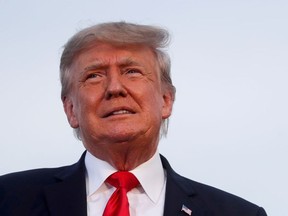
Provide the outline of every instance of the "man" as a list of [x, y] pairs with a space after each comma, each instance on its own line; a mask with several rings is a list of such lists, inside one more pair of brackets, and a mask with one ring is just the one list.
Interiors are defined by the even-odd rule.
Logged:
[[172, 216], [180, 215], [207, 216], [265, 216], [266, 212], [262, 208], [235, 196], [211, 187], [187, 179], [174, 172], [165, 158], [159, 155], [157, 148], [160, 137], [167, 132], [167, 122], [172, 110], [175, 94], [175, 90], [170, 77], [170, 60], [164, 49], [168, 45], [169, 35], [166, 30], [155, 27], [118, 22], [101, 24], [82, 30], [72, 37], [65, 46], [61, 59], [60, 70], [62, 89], [61, 96], [65, 112], [69, 123], [87, 150], [82, 156], [78, 163], [70, 166], [51, 169], [40, 169], [5, 175], [0, 178], [0, 216], [62, 215], [61, 216], [107, 215], [155, 216], [159, 215]]

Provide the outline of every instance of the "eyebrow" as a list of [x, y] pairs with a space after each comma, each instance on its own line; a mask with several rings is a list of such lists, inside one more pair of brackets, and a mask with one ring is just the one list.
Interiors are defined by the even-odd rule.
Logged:
[[[81, 73], [84, 73], [90, 70], [105, 69], [107, 69], [109, 66], [109, 62], [105, 62], [99, 59], [95, 59], [92, 64], [84, 68], [82, 72], [81, 70]], [[116, 63], [117, 65], [121, 67], [136, 66], [144, 67], [145, 66], [141, 64], [130, 57], [131, 58], [126, 58], [122, 59]]]
[[89, 65], [82, 70], [81, 73], [84, 73], [90, 70], [94, 70], [98, 69], [107, 68], [108, 66], [108, 64], [107, 64], [102, 61], [98, 59], [95, 59], [92, 64]]

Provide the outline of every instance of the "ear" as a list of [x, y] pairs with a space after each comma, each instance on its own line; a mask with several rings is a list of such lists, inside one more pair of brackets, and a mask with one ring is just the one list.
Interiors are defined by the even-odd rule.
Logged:
[[173, 104], [174, 104], [175, 94], [171, 89], [165, 88], [164, 93], [162, 97], [163, 97], [162, 116], [162, 119], [166, 119], [169, 118], [172, 112]]
[[63, 104], [64, 110], [65, 112], [69, 123], [72, 128], [78, 128], [79, 126], [79, 125], [78, 121], [74, 112], [74, 108], [72, 100], [66, 96], [64, 98], [63, 96], [62, 102], [63, 100]]

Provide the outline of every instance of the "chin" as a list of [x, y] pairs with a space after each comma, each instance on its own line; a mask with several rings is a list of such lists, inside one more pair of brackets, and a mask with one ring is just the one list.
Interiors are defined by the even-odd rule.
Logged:
[[125, 132], [125, 133], [110, 134], [110, 139], [115, 142], [126, 142], [131, 140], [136, 137], [137, 137], [137, 134], [133, 133], [129, 133]]
[[144, 134], [144, 130], [136, 130], [136, 128], [132, 128], [123, 130], [123, 128], [118, 128], [120, 129], [114, 128], [113, 129], [109, 134], [108, 132], [108, 136], [113, 140], [117, 142], [124, 142], [129, 141], [135, 138], [143, 135]]

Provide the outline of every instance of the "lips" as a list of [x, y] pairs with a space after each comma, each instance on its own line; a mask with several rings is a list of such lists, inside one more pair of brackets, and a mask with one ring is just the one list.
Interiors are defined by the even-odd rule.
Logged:
[[121, 110], [113, 112], [112, 111], [112, 115], [116, 115], [127, 114], [132, 114], [130, 111], [126, 110]]
[[104, 118], [112, 116], [121, 115], [131, 114], [135, 114], [135, 112], [129, 108], [116, 108], [118, 109], [114, 109], [112, 110], [107, 112], [104, 116]]

